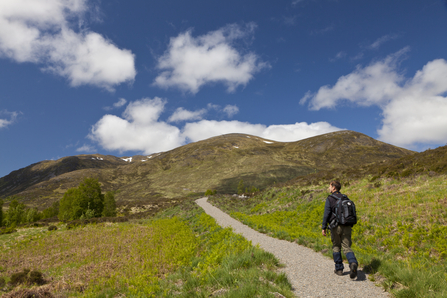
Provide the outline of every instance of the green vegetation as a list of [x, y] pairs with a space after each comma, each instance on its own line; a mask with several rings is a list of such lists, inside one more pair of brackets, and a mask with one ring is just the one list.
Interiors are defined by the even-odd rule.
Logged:
[[78, 188], [72, 188], [67, 190], [60, 202], [58, 218], [62, 220], [73, 220], [83, 218], [89, 219], [95, 217], [101, 217], [104, 213], [108, 216], [116, 215], [116, 205], [113, 193], [108, 192], [105, 199], [101, 191], [101, 187], [97, 179], [91, 178], [85, 178]]
[[[375, 183], [380, 182], [376, 187], [370, 183], [371, 178], [354, 180], [347, 186], [342, 189], [356, 204], [360, 219], [353, 229], [353, 248], [363, 270], [374, 274], [369, 277], [380, 282], [383, 286], [397, 297], [447, 297], [447, 214], [445, 192], [447, 185], [446, 175], [433, 176], [423, 175], [421, 176], [397, 179], [387, 178], [376, 178]], [[319, 186], [294, 186], [274, 187], [256, 196], [246, 200], [237, 200], [223, 196], [210, 198], [212, 203], [228, 212], [234, 217], [257, 230], [277, 238], [296, 242], [332, 256], [330, 237], [321, 237], [321, 225], [325, 199], [328, 195], [326, 183]]]
[[205, 193], [204, 195], [207, 196], [211, 196], [216, 194], [218, 192], [215, 190], [208, 189]]
[[7, 227], [14, 227], [17, 225], [24, 223], [30, 223], [39, 220], [41, 216], [36, 208], [28, 208], [22, 203], [18, 202], [17, 198], [13, 198], [9, 204], [9, 207], [7, 211], [4, 215], [3, 221], [3, 225]]
[[[176, 207], [168, 209], [151, 219], [122, 223], [100, 223], [67, 230], [64, 225], [59, 224], [59, 229], [52, 231], [41, 228], [31, 228], [21, 229], [13, 235], [0, 235], [0, 279], [4, 282], [9, 293], [29, 293], [40, 290], [60, 296], [81, 297], [206, 297], [219, 294], [223, 297], [275, 297], [275, 292], [292, 298], [291, 287], [283, 273], [278, 273], [279, 263], [272, 255], [259, 249], [239, 235], [234, 234], [229, 228], [222, 229], [191, 200]], [[46, 284], [40, 288], [28, 288], [33, 284]], [[29, 282], [38, 277], [38, 273], [42, 273], [38, 282]]]
[[0, 227], [4, 226], [3, 225], [3, 205], [4, 203], [2, 199], [0, 199]]
[[116, 208], [116, 204], [115, 197], [113, 192], [110, 191], [106, 193], [104, 197], [104, 210], [103, 208], [102, 216], [107, 217], [114, 217], [117, 215]]

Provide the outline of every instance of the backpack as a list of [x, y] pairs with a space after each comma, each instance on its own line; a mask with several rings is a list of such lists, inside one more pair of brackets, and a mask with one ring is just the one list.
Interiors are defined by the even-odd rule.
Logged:
[[357, 222], [356, 208], [354, 202], [349, 199], [346, 195], [342, 194], [342, 197], [340, 198], [334, 195], [330, 195], [334, 198], [338, 200], [335, 206], [335, 211], [333, 214], [335, 218], [330, 222], [329, 227], [331, 229], [339, 225], [347, 225], [354, 226]]

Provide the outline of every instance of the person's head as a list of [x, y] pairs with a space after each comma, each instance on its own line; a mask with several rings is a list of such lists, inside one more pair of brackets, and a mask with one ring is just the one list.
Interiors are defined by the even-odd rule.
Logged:
[[332, 193], [336, 191], [340, 191], [341, 187], [341, 183], [338, 181], [331, 181], [329, 187], [329, 191]]

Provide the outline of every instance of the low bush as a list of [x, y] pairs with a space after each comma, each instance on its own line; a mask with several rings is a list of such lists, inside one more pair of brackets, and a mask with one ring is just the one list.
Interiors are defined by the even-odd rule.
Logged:
[[45, 283], [45, 281], [41, 272], [35, 270], [31, 271], [29, 269], [25, 269], [21, 272], [19, 272], [12, 274], [9, 283], [11, 285], [14, 287], [20, 284], [31, 285], [41, 285]]

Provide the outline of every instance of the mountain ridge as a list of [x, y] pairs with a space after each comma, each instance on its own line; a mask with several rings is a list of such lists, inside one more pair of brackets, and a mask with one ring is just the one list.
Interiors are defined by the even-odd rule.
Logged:
[[64, 192], [69, 188], [77, 186], [84, 177], [97, 178], [105, 191], [111, 190], [118, 191], [116, 195], [118, 202], [135, 201], [155, 201], [165, 198], [185, 197], [192, 193], [202, 193], [209, 189], [214, 189], [222, 193], [234, 193], [240, 180], [243, 180], [246, 186], [254, 186], [261, 189], [276, 182], [284, 182], [299, 176], [332, 168], [346, 168], [362, 164], [367, 164], [381, 160], [392, 160], [415, 152], [375, 140], [361, 133], [350, 131], [339, 131], [294, 142], [278, 142], [246, 134], [227, 134], [192, 143], [164, 152], [147, 155], [136, 155], [130, 158], [96, 154], [66, 157], [55, 161], [43, 161], [18, 170], [0, 179], [0, 197], [18, 195], [25, 203], [41, 208], [62, 197]]

